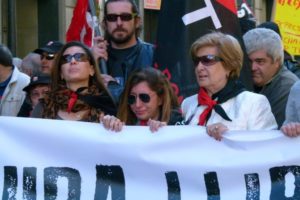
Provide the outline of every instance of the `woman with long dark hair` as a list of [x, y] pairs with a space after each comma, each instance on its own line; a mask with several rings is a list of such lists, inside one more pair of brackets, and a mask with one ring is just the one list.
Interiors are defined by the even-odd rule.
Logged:
[[106, 116], [102, 119], [104, 126], [108, 129], [119, 131], [121, 130], [123, 125], [146, 125], [150, 126], [151, 131], [156, 131], [160, 127], [166, 125], [171, 125], [182, 124], [183, 118], [179, 109], [179, 104], [169, 81], [166, 76], [162, 74], [159, 70], [150, 67], [137, 70], [130, 76], [126, 84], [124, 92], [121, 98], [117, 118], [113, 116]]
[[98, 122], [101, 115], [109, 114], [113, 116], [116, 112], [116, 107], [109, 93], [102, 82], [98, 66], [89, 48], [79, 42], [72, 42], [65, 44], [57, 56], [55, 62], [51, 75], [51, 84], [50, 91], [32, 113], [32, 117], [37, 117], [53, 119], [58, 119], [79, 121]]

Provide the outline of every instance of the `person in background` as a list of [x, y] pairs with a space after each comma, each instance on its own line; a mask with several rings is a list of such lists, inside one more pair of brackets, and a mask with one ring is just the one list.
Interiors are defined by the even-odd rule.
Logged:
[[112, 115], [116, 114], [116, 108], [114, 102], [102, 81], [99, 70], [92, 54], [88, 47], [79, 42], [71, 42], [64, 45], [59, 53], [58, 53], [53, 66], [51, 77], [51, 85], [49, 93], [47, 93], [38, 105], [34, 109], [31, 116], [34, 117], [52, 119], [56, 119], [91, 122], [99, 122], [100, 115], [108, 114]]
[[41, 57], [40, 55], [36, 53], [30, 52], [23, 58], [21, 65], [21, 71], [31, 77], [34, 76], [35, 76], [41, 73]]
[[[290, 55], [285, 49], [284, 51], [284, 66], [292, 72], [299, 78], [300, 78], [300, 67], [299, 63], [295, 60], [293, 59], [292, 55]], [[259, 28], [265, 28], [270, 29], [276, 32], [282, 39], [282, 36], [278, 25], [274, 22], [273, 22], [267, 21], [269, 22], [265, 22], [257, 26]]]
[[61, 42], [57, 41], [49, 41], [46, 46], [34, 50], [34, 53], [36, 53], [40, 55], [41, 65], [40, 71], [42, 73], [50, 75], [54, 62], [54, 58], [55, 58], [57, 53], [60, 51], [63, 46], [63, 45]]
[[26, 98], [22, 105], [20, 110], [17, 116], [20, 117], [29, 117], [31, 113], [34, 108], [39, 102], [39, 100], [44, 98], [45, 94], [49, 91], [50, 80], [50, 76], [48, 75], [44, 75], [40, 74], [42, 75], [38, 75], [31, 77], [31, 79], [30, 84], [22, 90], [26, 92]]
[[246, 49], [251, 65], [252, 78], [254, 85], [254, 92], [265, 95], [269, 101], [271, 105], [272, 111], [277, 121], [278, 127], [281, 127], [285, 119], [285, 110], [288, 97], [291, 88], [294, 83], [298, 80], [297, 76], [288, 70], [283, 64], [284, 59], [282, 42], [280, 36], [274, 31], [269, 29], [263, 28], [256, 28], [247, 32], [243, 37]]
[[281, 126], [281, 131], [286, 135], [290, 137], [300, 136], [300, 100], [299, 102], [300, 97], [300, 81], [297, 81], [292, 87], [290, 91], [286, 108], [286, 112], [285, 114], [286, 118], [284, 123], [282, 127]]
[[117, 117], [107, 115], [103, 117], [102, 121], [105, 128], [116, 131], [120, 131], [124, 125], [132, 125], [149, 126], [151, 131], [157, 131], [161, 127], [167, 125], [180, 125], [184, 120], [180, 110], [177, 98], [174, 94], [174, 92], [167, 78], [158, 70], [154, 68], [142, 68], [144, 69], [139, 69], [133, 72], [127, 81], [124, 92], [122, 95], [118, 111]]
[[224, 133], [228, 130], [272, 130], [277, 128], [276, 122], [271, 110], [270, 105], [265, 96], [246, 91], [243, 85], [238, 81], [243, 61], [243, 53], [238, 41], [232, 36], [218, 32], [214, 32], [205, 35], [196, 40], [191, 47], [191, 54], [195, 68], [195, 73], [200, 89], [198, 93], [183, 100], [181, 107], [187, 124], [194, 125], [206, 126], [207, 132], [209, 136], [213, 137], [217, 140], [221, 140]]
[[11, 53], [9, 49], [4, 45], [0, 44], [0, 116], [17, 116], [17, 115], [24, 100], [26, 95], [23, 88], [29, 84], [30, 80], [29, 76], [19, 71], [18, 68], [13, 65], [13, 58]]
[[141, 31], [141, 22], [142, 22], [139, 10], [134, 0], [107, 0], [105, 3], [104, 10], [103, 27], [105, 31], [105, 37], [99, 37], [95, 38], [95, 45], [91, 48], [96, 59], [102, 58], [107, 60], [107, 68], [108, 74], [102, 74], [102, 78], [116, 100], [118, 101], [129, 75], [135, 70], [139, 68], [143, 68], [152, 66], [153, 62], [154, 46], [139, 39], [139, 35]]
[[18, 68], [19, 71], [22, 71], [20, 69], [21, 67], [22, 59], [18, 57], [13, 57], [13, 65]]

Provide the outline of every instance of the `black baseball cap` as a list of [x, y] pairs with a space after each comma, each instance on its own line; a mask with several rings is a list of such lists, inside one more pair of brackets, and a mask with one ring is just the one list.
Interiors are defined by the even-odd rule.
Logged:
[[42, 47], [43, 48], [39, 48], [35, 50], [34, 49], [34, 53], [42, 54], [44, 52], [54, 54], [58, 53], [63, 46], [63, 43], [62, 43], [58, 41], [49, 41], [46, 46]]
[[38, 85], [49, 85], [51, 83], [51, 79], [49, 75], [44, 74], [40, 75], [32, 76], [31, 79], [29, 86], [28, 84], [24, 89], [23, 87], [23, 91], [27, 91], [25, 92], [29, 93], [30, 89], [35, 86]]

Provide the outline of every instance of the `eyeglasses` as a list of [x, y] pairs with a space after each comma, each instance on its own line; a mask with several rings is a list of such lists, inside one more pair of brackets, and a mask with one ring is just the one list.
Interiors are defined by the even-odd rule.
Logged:
[[55, 58], [55, 54], [52, 54], [44, 53], [40, 55], [42, 61], [44, 58], [48, 60], [53, 60]]
[[209, 66], [213, 65], [218, 62], [221, 61], [223, 61], [223, 59], [217, 56], [213, 55], [203, 55], [205, 56], [198, 57], [194, 57], [193, 60], [194, 66], [198, 66], [199, 62], [200, 62], [205, 66]]
[[136, 103], [137, 96], [143, 103], [149, 103], [151, 99], [150, 95], [145, 93], [141, 93], [137, 95], [129, 95], [128, 98], [128, 104], [131, 105]]
[[74, 61], [81, 62], [85, 62], [89, 61], [89, 59], [88, 55], [87, 55], [84, 53], [76, 53], [72, 55], [68, 54], [62, 56], [62, 64], [70, 63], [72, 60], [73, 57], [76, 60]]
[[136, 15], [137, 17], [137, 13], [124, 13], [120, 14], [107, 14], [105, 18], [107, 21], [112, 22], [116, 22], [118, 18], [119, 16], [122, 21], [128, 21], [132, 20]]

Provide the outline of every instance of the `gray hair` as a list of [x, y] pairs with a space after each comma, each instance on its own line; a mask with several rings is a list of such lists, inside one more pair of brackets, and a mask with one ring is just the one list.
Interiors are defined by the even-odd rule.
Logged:
[[249, 31], [245, 34], [244, 34], [243, 38], [246, 49], [248, 55], [256, 51], [261, 50], [265, 50], [268, 56], [274, 61], [279, 60], [282, 65], [284, 59], [283, 46], [282, 41], [279, 35], [274, 31], [269, 29], [263, 28], [256, 28]]
[[18, 57], [13, 57], [13, 65], [19, 69], [19, 71], [22, 63], [22, 59]]
[[39, 54], [30, 52], [30, 53], [26, 55], [23, 59], [20, 67], [22, 72], [25, 73], [30, 76], [36, 75], [42, 72], [40, 71], [41, 65], [40, 56]]

